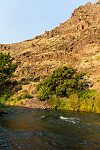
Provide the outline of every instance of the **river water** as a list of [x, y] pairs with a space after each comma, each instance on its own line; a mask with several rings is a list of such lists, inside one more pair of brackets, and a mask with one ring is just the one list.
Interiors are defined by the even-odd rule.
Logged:
[[100, 114], [86, 113], [79, 113], [62, 111], [44, 110], [36, 109], [16, 108], [10, 108], [7, 115], [4, 115], [0, 117], [0, 150], [100, 150]]

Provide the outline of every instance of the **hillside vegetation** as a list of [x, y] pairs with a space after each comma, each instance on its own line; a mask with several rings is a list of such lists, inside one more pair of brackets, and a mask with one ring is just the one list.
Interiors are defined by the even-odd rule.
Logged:
[[78, 71], [87, 73], [93, 85], [90, 89], [96, 90], [100, 93], [100, 4], [98, 3], [89, 3], [84, 6], [80, 6], [80, 7], [74, 10], [70, 19], [69, 19], [63, 23], [62, 23], [57, 27], [50, 31], [45, 31], [45, 33], [36, 37], [35, 38], [18, 43], [10, 44], [0, 44], [0, 51], [2, 52], [6, 52], [6, 53], [10, 52], [11, 56], [15, 58], [15, 61], [17, 61], [18, 66], [14, 75], [14, 79], [18, 81], [20, 83], [21, 87], [17, 94], [23, 93], [25, 90], [26, 94], [27, 92], [35, 97], [36, 97], [36, 92], [35, 94], [37, 83], [48, 76], [51, 72], [57, 68], [65, 66], [70, 66], [75, 67]]
[[89, 79], [85, 74], [81, 72], [77, 72], [77, 70], [71, 67], [64, 66], [63, 68], [58, 68], [58, 69], [53, 71], [53, 73], [43, 80], [37, 85], [37, 97], [42, 101], [48, 100], [52, 108], [57, 109], [61, 109], [77, 111], [95, 112], [99, 113], [100, 111], [100, 93], [97, 93], [97, 91], [92, 89], [89, 89], [90, 86], [92, 86], [90, 81], [89, 80]]

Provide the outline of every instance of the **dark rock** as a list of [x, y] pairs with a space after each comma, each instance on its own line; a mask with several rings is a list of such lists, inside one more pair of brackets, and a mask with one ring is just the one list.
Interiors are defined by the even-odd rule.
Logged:
[[0, 116], [4, 114], [9, 114], [4, 110], [0, 110]]

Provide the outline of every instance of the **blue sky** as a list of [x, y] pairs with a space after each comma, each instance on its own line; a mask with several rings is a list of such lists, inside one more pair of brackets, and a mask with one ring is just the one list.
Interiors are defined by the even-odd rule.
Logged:
[[62, 22], [63, 22], [69, 18], [74, 9], [81, 5], [86, 3], [89, 2], [96, 2], [96, 0], [0, 0], [0, 43], [12, 43], [21, 41], [35, 37], [37, 35], [44, 33], [44, 32], [52, 29], [57, 26]]

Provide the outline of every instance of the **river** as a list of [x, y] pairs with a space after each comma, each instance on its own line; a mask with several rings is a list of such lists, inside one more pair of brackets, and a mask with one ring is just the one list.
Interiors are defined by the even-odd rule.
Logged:
[[0, 116], [0, 150], [100, 150], [100, 114], [88, 113], [80, 113], [61, 111], [46, 110], [36, 109], [31, 109], [16, 107], [18, 108], [10, 108], [7, 115]]

